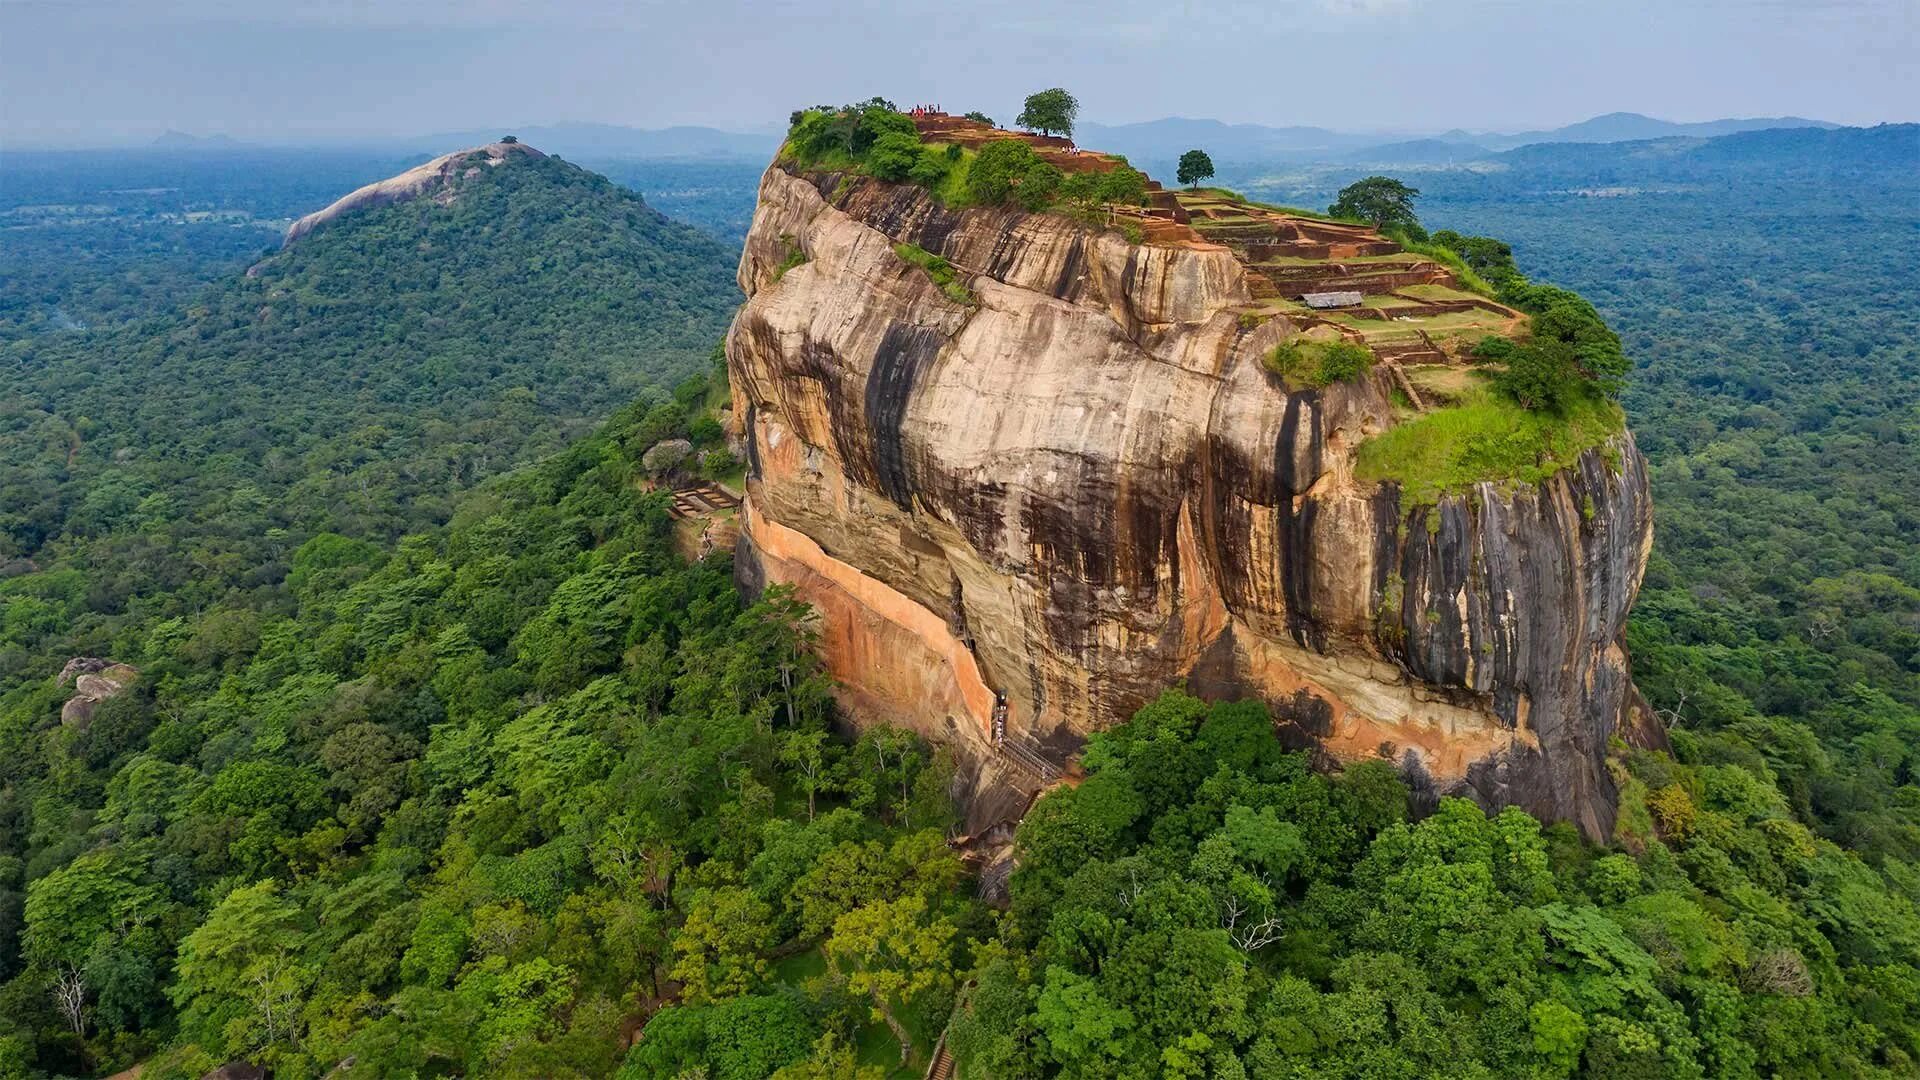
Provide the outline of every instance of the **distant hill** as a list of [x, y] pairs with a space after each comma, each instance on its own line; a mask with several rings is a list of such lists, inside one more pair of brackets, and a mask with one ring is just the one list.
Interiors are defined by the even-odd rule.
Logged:
[[224, 150], [244, 148], [248, 145], [225, 134], [217, 134], [206, 136], [198, 136], [175, 130], [169, 130], [152, 140], [151, 147], [158, 149], [183, 150]]
[[1081, 124], [1075, 136], [1082, 145], [1128, 156], [1137, 164], [1165, 162], [1194, 147], [1205, 149], [1216, 161], [1434, 163], [1468, 160], [1498, 151], [1536, 143], [1607, 143], [1684, 136], [1704, 138], [1747, 131], [1787, 128], [1834, 128], [1839, 125], [1796, 117], [1718, 120], [1696, 123], [1678, 123], [1619, 111], [1555, 129], [1514, 133], [1475, 133], [1457, 129], [1436, 136], [1412, 139], [1400, 134], [1342, 132], [1319, 127], [1229, 124], [1209, 119], [1172, 118], [1121, 125]]
[[1794, 128], [1835, 128], [1839, 126], [1828, 122], [1796, 117], [1760, 118], [1731, 118], [1700, 122], [1672, 122], [1629, 112], [1614, 112], [1555, 129], [1474, 137], [1480, 142], [1497, 150], [1535, 143], [1608, 143], [1638, 141], [1678, 136], [1713, 137], [1749, 131]]
[[743, 159], [763, 161], [771, 157], [782, 141], [780, 135], [734, 132], [699, 126], [677, 126], [659, 129], [646, 129], [604, 124], [564, 124], [446, 133], [406, 140], [411, 146], [436, 147], [489, 143], [507, 133], [557, 154], [574, 159], [600, 157]]
[[1128, 156], [1138, 162], [1175, 158], [1189, 148], [1205, 148], [1215, 160], [1331, 160], [1356, 149], [1393, 140], [1378, 136], [1341, 132], [1310, 126], [1273, 127], [1257, 124], [1229, 124], [1213, 119], [1167, 118], [1159, 120], [1118, 125], [1080, 124], [1076, 131], [1076, 141], [1087, 147]]
[[1625, 175], [1677, 177], [1696, 172], [1758, 169], [1774, 173], [1828, 171], [1856, 168], [1903, 168], [1920, 170], [1920, 124], [1889, 124], [1868, 128], [1817, 128], [1761, 129], [1708, 138], [1675, 137], [1612, 143], [1537, 143], [1498, 154], [1497, 160], [1515, 169], [1585, 175], [1597, 169], [1614, 169]]
[[[457, 490], [564, 445], [618, 408], [704, 370], [738, 300], [733, 253], [703, 233], [663, 217], [632, 192], [567, 162], [527, 153], [507, 156], [495, 168], [466, 163], [429, 197], [349, 208], [293, 245], [206, 291], [181, 312], [102, 333], [42, 334], [15, 344], [0, 373], [9, 390], [0, 417], [0, 545], [30, 558], [46, 543], [131, 530], [133, 503], [100, 511], [81, 498], [110, 473], [130, 492], [167, 494], [166, 524], [135, 544], [171, 560], [193, 543], [250, 550], [233, 565], [260, 565], [260, 534], [267, 529], [387, 536], [442, 520]], [[266, 499], [267, 522], [251, 533], [208, 541], [193, 521], [239, 489]], [[50, 449], [47, 431], [72, 433]]]
[[1493, 151], [1474, 143], [1449, 141], [1439, 137], [1386, 144], [1349, 152], [1344, 159], [1355, 163], [1388, 165], [1401, 164], [1441, 165], [1466, 163], [1492, 156]]

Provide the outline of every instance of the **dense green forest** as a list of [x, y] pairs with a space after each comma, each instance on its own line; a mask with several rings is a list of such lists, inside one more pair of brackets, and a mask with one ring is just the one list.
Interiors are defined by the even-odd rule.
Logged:
[[[1383, 765], [1323, 777], [1277, 744], [1263, 709], [1169, 694], [1087, 747], [1084, 783], [1046, 796], [1021, 827], [1005, 908], [975, 899], [971, 870], [948, 845], [947, 761], [903, 732], [836, 733], [806, 611], [779, 593], [742, 601], [723, 562], [684, 562], [640, 457], [664, 437], [715, 445], [712, 343], [735, 299], [728, 253], [569, 166], [493, 176], [467, 207], [396, 207], [323, 232], [235, 282], [215, 270], [258, 225], [207, 222], [95, 246], [98, 259], [61, 267], [60, 246], [110, 226], [69, 222], [8, 253], [3, 378], [30, 391], [0, 417], [7, 536], [0, 621], [0, 1075], [194, 1077], [229, 1059], [267, 1063], [277, 1076], [919, 1077], [943, 1033], [962, 1077], [1829, 1077], [1920, 1071], [1920, 787], [1916, 789], [1920, 341], [1900, 303], [1916, 273], [1914, 177], [1841, 161], [1658, 176], [1617, 156], [1559, 173], [1419, 174], [1427, 225], [1510, 240], [1521, 267], [1592, 298], [1637, 364], [1622, 397], [1655, 470], [1656, 552], [1632, 632], [1637, 676], [1672, 729], [1674, 755], [1620, 752], [1621, 830], [1612, 845], [1451, 800], [1413, 821], [1404, 785]], [[133, 662], [141, 677], [82, 723], [62, 724], [57, 670], [71, 654]], [[705, 166], [686, 196], [710, 222], [736, 221], [759, 170]], [[1322, 205], [1339, 178], [1222, 177], [1274, 201]]]
[[112, 654], [121, 628], [205, 608], [234, 591], [272, 594], [298, 544], [321, 530], [388, 540], [447, 518], [458, 490], [566, 445], [615, 408], [701, 372], [734, 304], [729, 254], [705, 235], [664, 218], [627, 191], [562, 161], [522, 159], [464, 181], [450, 206], [426, 199], [353, 215], [192, 296], [185, 308], [85, 332], [19, 333], [0, 346], [0, 374], [12, 389], [0, 407], [0, 560], [39, 570], [0, 581], [8, 612], [0, 638], [0, 674], [41, 676], [61, 652]]
[[[151, 627], [135, 691], [106, 702], [84, 729], [44, 727], [66, 692], [43, 679], [7, 701], [5, 819], [15, 885], [2, 1053], [22, 1068], [78, 1075], [146, 1059], [150, 1077], [194, 1076], [231, 1057], [270, 1063], [278, 1076], [361, 1075], [877, 1077], [924, 1060], [946, 1024], [964, 1076], [1827, 1076], [1909, 1072], [1920, 1051], [1920, 875], [1891, 859], [1880, 873], [1817, 835], [1795, 814], [1791, 784], [1744, 734], [1676, 735], [1687, 766], [1645, 754], [1624, 762], [1625, 822], [1616, 851], [1583, 844], [1571, 830], [1450, 800], [1423, 822], [1409, 823], [1407, 788], [1383, 763], [1324, 778], [1278, 744], [1265, 709], [1168, 696], [1088, 746], [1086, 782], [1046, 797], [1023, 825], [1008, 911], [971, 899], [965, 867], [947, 846], [946, 762], [905, 734], [874, 730], [852, 745], [835, 736], [803, 609], [777, 593], [744, 605], [722, 561], [688, 565], [672, 552], [663, 496], [640, 492], [639, 452], [686, 414], [670, 403], [624, 411], [590, 440], [470, 494], [450, 527], [387, 547], [322, 533], [293, 553], [286, 615], [220, 610]], [[48, 989], [79, 987], [73, 1013]]]

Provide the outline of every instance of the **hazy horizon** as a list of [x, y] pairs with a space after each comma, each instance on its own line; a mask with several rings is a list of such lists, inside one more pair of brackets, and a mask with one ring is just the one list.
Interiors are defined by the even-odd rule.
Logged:
[[882, 94], [902, 103], [934, 102], [1011, 119], [1024, 92], [1056, 84], [1075, 90], [1087, 121], [1118, 124], [1177, 117], [1415, 136], [1459, 128], [1483, 133], [1551, 129], [1604, 113], [1632, 111], [1675, 122], [1787, 115], [1856, 126], [1915, 119], [1920, 69], [1908, 60], [1920, 38], [1920, 6], [1900, 0], [1789, 3], [1784, 0], [1700, 0], [1687, 6], [1631, 0], [1600, 10], [1572, 3], [1507, 0], [1298, 0], [1290, 4], [1214, 4], [1192, 10], [1124, 0], [1092, 8], [992, 0], [960, 12], [914, 0], [877, 9], [791, 2], [622, 5], [596, 0], [553, 11], [516, 0], [397, 0], [376, 8], [350, 0], [293, 5], [239, 0], [182, 0], [159, 12], [132, 0], [0, 0], [0, 139], [15, 148], [141, 144], [168, 130], [267, 144], [376, 140], [479, 129], [589, 124], [772, 132], [793, 107]]

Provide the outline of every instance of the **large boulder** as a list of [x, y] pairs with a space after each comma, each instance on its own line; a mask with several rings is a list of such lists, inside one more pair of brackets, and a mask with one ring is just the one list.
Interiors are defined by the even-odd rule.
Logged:
[[[1428, 800], [1452, 792], [1573, 822], [1596, 838], [1612, 831], [1616, 794], [1604, 760], [1612, 736], [1640, 728], [1622, 637], [1652, 537], [1645, 462], [1624, 431], [1543, 484], [1503, 490], [1491, 484], [1423, 506], [1354, 476], [1355, 448], [1397, 422], [1388, 371], [1318, 390], [1291, 391], [1260, 359], [1295, 331], [1285, 318], [1247, 321], [1248, 277], [1227, 248], [1200, 242], [1135, 244], [1056, 215], [942, 207], [922, 189], [855, 176], [800, 173], [777, 163], [766, 172], [738, 274], [748, 298], [729, 332], [726, 354], [750, 472], [736, 567], [746, 587], [789, 581], [822, 613], [825, 657], [856, 720], [904, 723], [957, 749], [973, 831], [1013, 818], [1067, 766], [1086, 734], [1124, 719], [1163, 688], [1184, 682], [1207, 697], [1258, 696], [1274, 710], [1282, 737], [1326, 760], [1392, 759]], [[897, 251], [903, 243], [940, 255], [962, 273], [973, 303], [957, 302]]]
[[138, 679], [139, 671], [132, 666], [94, 657], [77, 657], [69, 660], [63, 667], [56, 682], [61, 686], [72, 685], [75, 693], [62, 705], [62, 724], [83, 729], [89, 724], [99, 704], [123, 693]]

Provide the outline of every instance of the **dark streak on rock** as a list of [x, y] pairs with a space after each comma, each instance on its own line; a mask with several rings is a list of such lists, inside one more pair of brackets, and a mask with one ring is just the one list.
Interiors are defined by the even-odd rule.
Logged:
[[913, 510], [913, 489], [902, 441], [901, 426], [919, 377], [934, 362], [945, 339], [938, 329], [896, 322], [889, 326], [882, 340], [865, 385], [864, 407], [873, 453], [873, 468], [881, 489], [903, 510]]
[[[1309, 489], [1322, 470], [1323, 440], [1318, 391], [1307, 391], [1289, 396], [1276, 446], [1274, 471], [1279, 569], [1284, 594], [1288, 631], [1298, 644], [1324, 653], [1326, 646], [1325, 633], [1312, 613], [1313, 529], [1318, 507], [1312, 499], [1295, 500]], [[1306, 415], [1305, 446], [1301, 446], [1303, 411]]]
[[757, 406], [750, 400], [747, 405], [744, 422], [747, 460], [750, 478], [758, 481], [763, 475], [758, 443]]

